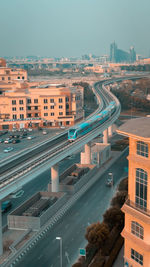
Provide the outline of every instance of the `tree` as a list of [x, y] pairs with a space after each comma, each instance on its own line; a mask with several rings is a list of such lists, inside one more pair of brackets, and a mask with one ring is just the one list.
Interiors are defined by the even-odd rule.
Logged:
[[115, 227], [122, 228], [124, 225], [124, 213], [117, 207], [112, 207], [107, 210], [106, 211], [103, 216], [104, 222], [105, 223], [107, 224], [110, 230], [114, 227], [117, 226]]
[[103, 223], [98, 222], [93, 224], [88, 227], [87, 226], [85, 237], [88, 241], [89, 243], [98, 248], [102, 248], [103, 245], [109, 234], [109, 230], [108, 226], [104, 223]]
[[122, 207], [126, 199], [128, 192], [126, 191], [120, 191], [122, 192], [117, 192], [117, 193], [112, 199], [111, 204], [112, 206], [116, 206], [120, 208]]
[[128, 177], [127, 177], [122, 180], [121, 181], [119, 184], [118, 189], [118, 191], [128, 191]]

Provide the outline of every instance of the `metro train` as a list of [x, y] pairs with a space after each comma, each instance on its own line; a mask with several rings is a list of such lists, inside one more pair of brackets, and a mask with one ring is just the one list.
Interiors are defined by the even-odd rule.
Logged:
[[115, 101], [111, 101], [108, 106], [108, 107], [98, 114], [94, 116], [90, 119], [89, 119], [85, 122], [81, 123], [78, 125], [70, 129], [69, 128], [68, 134], [68, 138], [69, 142], [73, 142], [74, 141], [81, 136], [85, 135], [87, 133], [93, 129], [100, 125], [105, 121], [115, 112], [116, 108], [116, 106]]

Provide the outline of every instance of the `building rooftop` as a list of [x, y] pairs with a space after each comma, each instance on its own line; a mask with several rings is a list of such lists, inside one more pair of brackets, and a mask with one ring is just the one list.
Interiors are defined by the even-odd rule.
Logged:
[[145, 139], [149, 139], [150, 142], [150, 117], [141, 117], [143, 118], [138, 118], [129, 120], [120, 127], [119, 128], [117, 131], [117, 133], [122, 135], [134, 137], [132, 138], [139, 138], [144, 140]]

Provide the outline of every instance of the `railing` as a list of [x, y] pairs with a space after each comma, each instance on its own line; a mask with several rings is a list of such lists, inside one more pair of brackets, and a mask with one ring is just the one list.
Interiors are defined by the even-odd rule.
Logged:
[[142, 206], [132, 201], [128, 198], [125, 203], [127, 205], [135, 209], [140, 212], [141, 212], [146, 215], [149, 216], [150, 216], [150, 210], [145, 207]]

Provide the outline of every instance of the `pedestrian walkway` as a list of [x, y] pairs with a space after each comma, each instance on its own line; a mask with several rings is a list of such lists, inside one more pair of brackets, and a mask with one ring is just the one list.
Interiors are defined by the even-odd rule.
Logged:
[[123, 259], [124, 251], [124, 245], [123, 245], [114, 263], [112, 266], [113, 267], [123, 267], [124, 265]]

